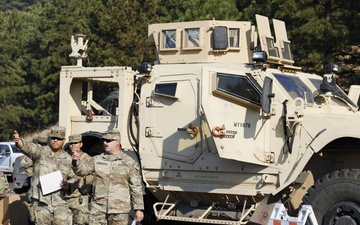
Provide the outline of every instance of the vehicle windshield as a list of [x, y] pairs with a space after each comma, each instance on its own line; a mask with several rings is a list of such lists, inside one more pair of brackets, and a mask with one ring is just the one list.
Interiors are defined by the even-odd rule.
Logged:
[[15, 144], [11, 144], [12, 148], [14, 153], [21, 153], [19, 149], [17, 148]]
[[305, 95], [307, 103], [314, 103], [314, 99], [313, 98], [311, 89], [307, 86], [303, 82], [299, 77], [280, 74], [273, 74], [275, 77], [283, 87], [289, 94], [293, 99], [299, 97], [303, 98]]
[[[346, 100], [348, 103], [357, 108], [358, 106], [344, 93], [340, 87], [336, 85], [336, 89], [334, 93], [334, 95], [335, 95], [341, 98]], [[309, 79], [317, 89], [319, 92], [320, 94], [320, 85], [322, 82], [322, 80], [316, 79]]]

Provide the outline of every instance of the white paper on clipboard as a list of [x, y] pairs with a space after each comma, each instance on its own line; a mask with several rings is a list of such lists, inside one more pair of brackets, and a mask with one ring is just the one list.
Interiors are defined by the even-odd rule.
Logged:
[[56, 171], [39, 177], [42, 191], [43, 196], [56, 191], [61, 189], [60, 184], [63, 180], [62, 174], [61, 174], [60, 170], [58, 170]]

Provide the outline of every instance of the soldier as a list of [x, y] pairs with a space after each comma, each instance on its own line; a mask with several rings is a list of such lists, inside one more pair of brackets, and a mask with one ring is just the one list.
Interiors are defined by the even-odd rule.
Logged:
[[[28, 197], [27, 201], [23, 202], [28, 209], [29, 213], [29, 225], [31, 224], [35, 224], [35, 216], [34, 209], [33, 205], [31, 201], [33, 190], [36, 186], [36, 185], [32, 183], [34, 179], [32, 179], [34, 166], [33, 168], [33, 163], [32, 159], [26, 156], [24, 156], [20, 163], [20, 167], [24, 168], [25, 172], [28, 177], [31, 177], [30, 187], [27, 193], [27, 197]], [[48, 148], [47, 144], [48, 140], [48, 135], [44, 134], [46, 133], [43, 133], [39, 134], [36, 140], [36, 142], [39, 146], [43, 146]]]
[[94, 174], [93, 189], [93, 197], [90, 202], [89, 224], [107, 224], [128, 225], [129, 219], [129, 214], [135, 210], [135, 220], [137, 223], [142, 221], [144, 215], [142, 211], [144, 207], [141, 186], [142, 181], [139, 170], [140, 170], [139, 164], [130, 157], [121, 151], [120, 135], [119, 131], [114, 130], [105, 132], [102, 136], [102, 140], [105, 151], [103, 154], [92, 157], [92, 163], [83, 163], [79, 154], [75, 152], [72, 156], [73, 160], [72, 165], [76, 174], [82, 176], [90, 174]]
[[[19, 138], [19, 133], [15, 130], [12, 136], [14, 142], [15, 142], [18, 149], [32, 160], [34, 165], [32, 184], [35, 186], [31, 197], [35, 213], [35, 224], [68, 225], [72, 224], [72, 215], [67, 203], [65, 196], [73, 192], [77, 186], [78, 179], [71, 169], [71, 158], [62, 148], [65, 141], [65, 128], [60, 126], [52, 126], [50, 132], [49, 148], [25, 141], [25, 140]], [[61, 189], [45, 195], [43, 195], [40, 181], [40, 177], [56, 171], [60, 171], [63, 177], [63, 181], [59, 183]]]
[[1, 199], [5, 197], [9, 191], [9, 186], [8, 182], [7, 177], [4, 173], [0, 171], [0, 197]]
[[[84, 177], [80, 178], [79, 183], [79, 188], [72, 193], [68, 198], [69, 208], [71, 209], [73, 216], [73, 225], [81, 225], [88, 224], [89, 208], [88, 210], [89, 196], [91, 189], [92, 176], [89, 175]], [[68, 144], [72, 154], [76, 151], [80, 156], [80, 160], [85, 163], [91, 162], [91, 157], [86, 153], [81, 150], [82, 144], [83, 146], [82, 140], [82, 136], [79, 134], [76, 134], [69, 136], [69, 140]]]

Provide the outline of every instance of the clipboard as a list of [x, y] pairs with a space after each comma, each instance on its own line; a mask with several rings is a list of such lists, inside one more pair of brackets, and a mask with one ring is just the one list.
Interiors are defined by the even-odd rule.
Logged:
[[46, 195], [59, 190], [61, 189], [60, 183], [63, 182], [63, 178], [61, 173], [60, 170], [58, 170], [56, 171], [39, 177], [42, 193], [44, 195]]

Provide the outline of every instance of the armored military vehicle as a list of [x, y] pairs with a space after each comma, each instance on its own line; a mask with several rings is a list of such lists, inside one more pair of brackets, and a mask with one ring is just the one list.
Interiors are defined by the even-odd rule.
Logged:
[[[295, 65], [284, 22], [276, 19], [272, 20], [272, 30], [268, 17], [256, 15], [256, 27], [249, 22], [216, 20], [154, 24], [149, 25], [148, 40], [155, 45], [157, 61], [152, 63], [142, 63], [136, 71], [127, 66], [111, 67], [83, 67], [82, 60], [86, 57], [87, 43], [82, 35], [72, 38], [72, 57], [77, 58], [77, 65], [63, 66], [60, 73], [60, 113], [59, 124], [67, 128], [67, 134], [97, 132], [118, 128], [122, 135], [122, 148], [135, 151], [141, 165], [146, 194], [147, 214], [152, 211], [157, 220], [191, 222], [215, 224], [266, 224], [275, 203], [283, 203], [291, 216], [304, 204], [311, 204], [319, 224], [359, 224], [360, 218], [360, 115], [358, 108], [359, 86], [351, 86], [348, 96], [336, 84], [338, 66], [330, 63], [321, 75], [305, 73]], [[116, 88], [99, 88], [102, 83], [107, 83]], [[94, 142], [89, 148], [98, 148], [102, 144]], [[110, 92], [107, 98], [99, 99], [106, 91]]]

